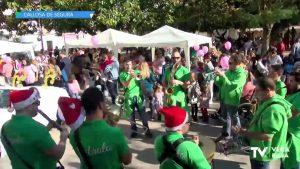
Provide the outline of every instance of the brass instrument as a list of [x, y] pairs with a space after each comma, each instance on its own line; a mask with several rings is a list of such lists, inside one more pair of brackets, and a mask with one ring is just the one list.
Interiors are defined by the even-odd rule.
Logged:
[[169, 104], [171, 100], [171, 95], [172, 95], [174, 91], [173, 90], [174, 84], [172, 84], [172, 82], [175, 78], [175, 74], [178, 69], [180, 66], [180, 64], [176, 64], [176, 62], [172, 67], [171, 71], [170, 76], [169, 82], [168, 83], [167, 81], [168, 85], [166, 89], [167, 100], [167, 104]]
[[47, 120], [49, 121], [49, 124], [46, 126], [51, 126], [52, 125], [59, 130], [62, 131], [62, 127], [56, 122], [53, 120], [43, 112], [40, 110], [38, 110], [38, 113], [42, 116]]
[[107, 107], [107, 110], [105, 118], [106, 120], [110, 125], [115, 126], [117, 125], [122, 116], [124, 111], [124, 107], [125, 99], [124, 95], [118, 95], [116, 98], [116, 105], [111, 105]]

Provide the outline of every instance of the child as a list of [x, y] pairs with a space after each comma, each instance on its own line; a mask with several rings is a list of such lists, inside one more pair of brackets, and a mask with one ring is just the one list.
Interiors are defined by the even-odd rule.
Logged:
[[209, 107], [210, 93], [208, 89], [208, 86], [206, 85], [202, 85], [200, 91], [201, 91], [200, 98], [200, 106], [202, 114], [202, 118], [203, 122], [207, 122], [209, 120], [208, 115], [208, 110], [207, 110]]
[[74, 74], [72, 74], [69, 79], [68, 84], [69, 93], [72, 98], [78, 98], [78, 99], [80, 98], [79, 93], [81, 92], [79, 84], [77, 80], [76, 79]]
[[157, 120], [161, 121], [159, 120], [161, 120], [161, 116], [160, 113], [157, 112], [161, 111], [159, 110], [163, 108], [163, 100], [164, 94], [162, 85], [158, 83], [155, 88], [154, 95], [154, 101], [155, 111], [154, 111], [157, 115]]
[[191, 109], [192, 117], [195, 122], [198, 121], [198, 116], [197, 118], [198, 110], [198, 104], [200, 93], [200, 87], [198, 82], [197, 81], [197, 73], [191, 73], [191, 83], [188, 89], [188, 95], [189, 101], [191, 105]]

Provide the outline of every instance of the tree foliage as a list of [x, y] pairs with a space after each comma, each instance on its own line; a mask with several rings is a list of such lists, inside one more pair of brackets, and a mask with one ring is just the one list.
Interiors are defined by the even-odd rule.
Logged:
[[[269, 27], [276, 23], [284, 21], [288, 23], [296, 23], [300, 17], [297, 12], [300, 7], [300, 0], [150, 0], [99, 0], [95, 1], [91, 0], [41, 0], [41, 5], [34, 3], [34, 0], [2, 0], [0, 6], [0, 11], [9, 8], [16, 11], [25, 10], [60, 10], [64, 11], [77, 10], [91, 10], [96, 12], [92, 19], [46, 19], [42, 20], [43, 26], [49, 30], [53, 29], [60, 32], [72, 32], [82, 30], [92, 34], [99, 30], [102, 31], [108, 28], [113, 28], [133, 33], [142, 34], [149, 32], [166, 24], [188, 31], [194, 31], [198, 30], [211, 32], [216, 29], [237, 28], [244, 29], [254, 27]], [[27, 20], [16, 20], [14, 15], [5, 17], [0, 14], [0, 19], [5, 20], [8, 30], [18, 30], [18, 34], [24, 34], [30, 32], [27, 28]]]

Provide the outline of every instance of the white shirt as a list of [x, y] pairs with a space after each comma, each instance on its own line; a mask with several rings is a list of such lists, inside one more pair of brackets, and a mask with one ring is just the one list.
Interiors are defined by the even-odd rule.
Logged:
[[278, 55], [277, 55], [273, 58], [269, 58], [270, 65], [279, 65], [283, 64], [283, 62], [280, 56]]

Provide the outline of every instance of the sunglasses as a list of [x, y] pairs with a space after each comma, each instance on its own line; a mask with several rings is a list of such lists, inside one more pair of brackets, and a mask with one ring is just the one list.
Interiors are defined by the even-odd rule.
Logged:
[[32, 105], [36, 105], [39, 106], [40, 105], [40, 101], [38, 99], [37, 101], [32, 104]]
[[172, 59], [176, 59], [177, 60], [181, 58], [182, 57], [172, 57]]

